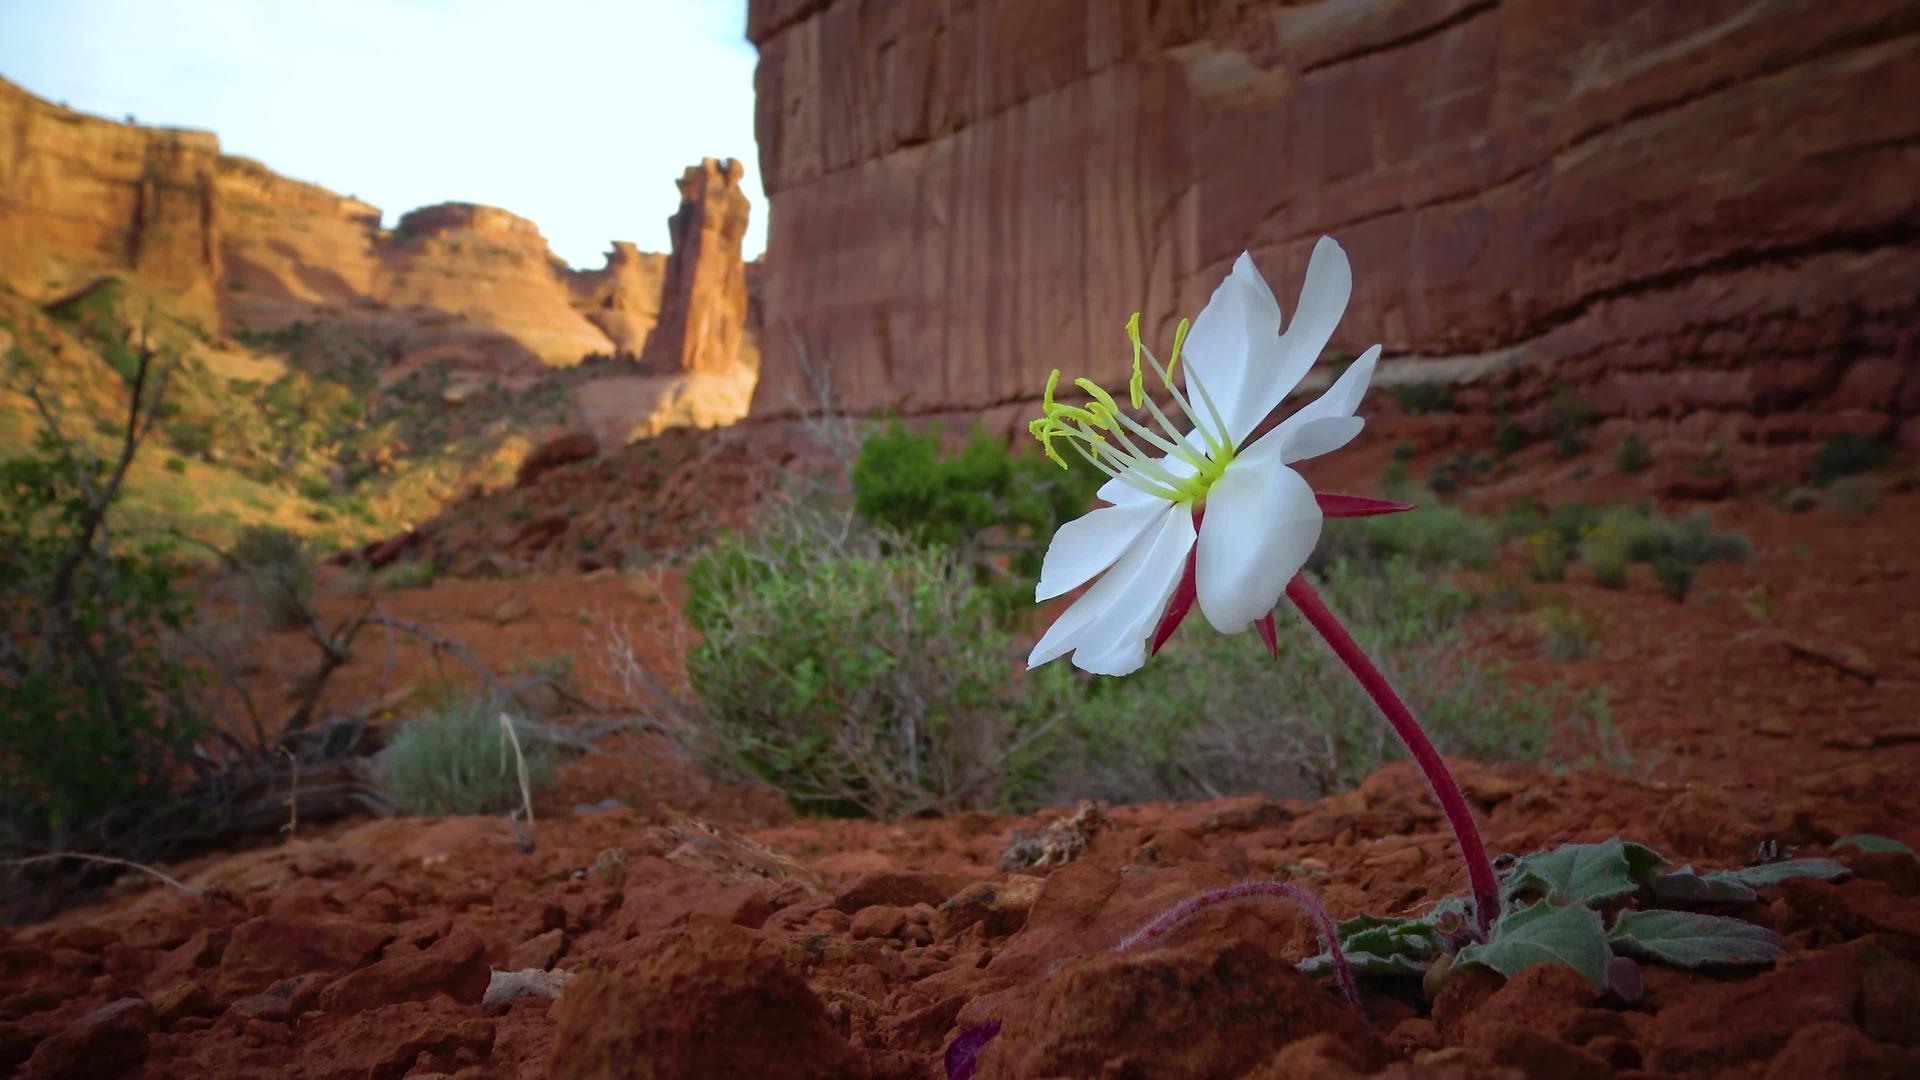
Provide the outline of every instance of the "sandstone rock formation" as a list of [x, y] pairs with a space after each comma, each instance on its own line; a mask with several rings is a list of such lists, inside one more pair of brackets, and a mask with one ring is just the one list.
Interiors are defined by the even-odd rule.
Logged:
[[678, 182], [682, 204], [669, 221], [673, 250], [667, 261], [660, 322], [647, 344], [642, 365], [654, 371], [717, 374], [735, 365], [748, 307], [747, 287], [740, 243], [747, 227], [749, 204], [740, 187], [744, 167], [735, 158], [722, 163], [710, 158], [686, 170]]
[[[614, 241], [604, 268], [573, 271], [553, 255], [533, 222], [494, 207], [452, 202], [414, 210], [383, 230], [380, 210], [358, 199], [280, 176], [256, 161], [221, 154], [213, 134], [119, 123], [54, 106], [0, 79], [0, 282], [40, 305], [68, 297], [107, 275], [126, 276], [175, 299], [177, 308], [211, 332], [276, 331], [298, 322], [344, 325], [388, 362], [388, 378], [427, 364], [448, 367], [455, 391], [503, 379], [514, 386], [597, 355], [628, 361], [601, 372], [618, 385], [604, 395], [571, 383], [581, 423], [612, 443], [679, 424], [711, 426], [743, 415], [757, 369], [757, 329], [745, 326], [751, 308], [739, 251], [748, 211], [737, 163], [696, 165], [680, 181], [683, 203], [672, 219], [675, 256], [644, 253], [631, 243]], [[654, 358], [651, 375], [632, 363], [644, 354]], [[651, 350], [656, 323], [668, 332]]]
[[219, 159], [218, 142], [210, 133], [119, 124], [47, 103], [0, 78], [0, 279], [30, 299], [49, 301], [82, 288], [104, 272], [136, 273], [180, 298], [182, 310], [211, 321], [215, 308], [215, 280], [220, 272], [219, 229], [213, 179]]
[[1887, 428], [1920, 410], [1916, 339], [1920, 155], [1920, 8], [1893, 0], [1821, 4], [1618, 4], [1587, 0], [1383, 0], [1373, 3], [1189, 0], [1179, 3], [1007, 0], [879, 7], [850, 0], [750, 0], [748, 36], [761, 48], [757, 129], [770, 215], [767, 352], [754, 413], [790, 412], [804, 354], [829, 366], [846, 405], [911, 414], [1025, 410], [1055, 365], [1119, 383], [1128, 360], [1121, 325], [1139, 307], [1155, 341], [1166, 342], [1176, 316], [1196, 312], [1239, 250], [1248, 249], [1290, 305], [1314, 238], [1327, 232], [1347, 246], [1357, 271], [1355, 298], [1333, 346], [1349, 354], [1377, 340], [1404, 363], [1382, 367], [1382, 379], [1476, 378], [1519, 413], [1559, 389], [1585, 397], [1600, 415], [1696, 415], [1753, 439], [1768, 414], [1793, 414], [1806, 432]]
[[617, 355], [639, 357], [659, 318], [667, 255], [642, 252], [630, 241], [614, 241], [602, 270], [574, 272], [569, 277], [576, 307], [612, 341]]

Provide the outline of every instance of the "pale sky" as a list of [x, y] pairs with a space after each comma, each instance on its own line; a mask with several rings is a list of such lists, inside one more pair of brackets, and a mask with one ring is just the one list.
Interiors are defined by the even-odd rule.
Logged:
[[675, 179], [703, 157], [741, 158], [752, 209], [744, 250], [750, 259], [764, 248], [766, 217], [753, 135], [754, 48], [744, 39], [744, 0], [0, 0], [0, 75], [47, 99], [111, 118], [212, 130], [226, 152], [255, 158], [281, 174], [359, 197], [383, 209], [389, 226], [406, 210], [438, 202], [465, 201], [499, 206], [534, 221], [559, 255], [576, 267], [598, 267], [611, 239], [634, 240], [644, 250], [667, 251], [666, 219], [679, 205]]

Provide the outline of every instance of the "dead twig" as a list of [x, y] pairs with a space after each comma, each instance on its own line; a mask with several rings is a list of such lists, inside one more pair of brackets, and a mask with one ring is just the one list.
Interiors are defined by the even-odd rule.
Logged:
[[73, 852], [61, 852], [0, 861], [0, 866], [19, 867], [63, 860], [72, 860], [136, 870], [152, 877], [190, 896], [204, 896], [204, 890], [184, 883], [150, 866], [129, 860], [107, 856]]

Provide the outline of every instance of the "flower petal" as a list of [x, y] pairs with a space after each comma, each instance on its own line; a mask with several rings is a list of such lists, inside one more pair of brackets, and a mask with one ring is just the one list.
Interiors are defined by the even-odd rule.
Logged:
[[1062, 526], [1052, 539], [1044, 558], [1040, 578], [1035, 591], [1035, 602], [1048, 600], [1080, 586], [1111, 566], [1141, 535], [1169, 503], [1165, 500], [1148, 498], [1142, 493], [1141, 501], [1096, 509]]
[[1088, 628], [1073, 656], [1073, 664], [1091, 673], [1114, 676], [1125, 675], [1139, 669], [1147, 659], [1149, 638], [1162, 616], [1185, 568], [1186, 557], [1194, 545], [1196, 533], [1191, 514], [1183, 507], [1179, 507], [1162, 526], [1138, 572], [1125, 585], [1125, 595], [1115, 601], [1108, 618]]
[[1310, 486], [1298, 473], [1275, 460], [1254, 463], [1237, 457], [1208, 493], [1206, 514], [1198, 538], [1196, 578], [1199, 605], [1210, 623], [1222, 633], [1239, 633], [1274, 608], [1291, 578], [1305, 563], [1319, 537], [1323, 518]]
[[1297, 427], [1288, 435], [1281, 448], [1280, 459], [1284, 465], [1322, 455], [1341, 448], [1358, 435], [1364, 426], [1364, 419], [1351, 416], [1322, 416]]
[[[1376, 344], [1354, 362], [1320, 397], [1301, 408], [1243, 451], [1241, 457], [1257, 461], [1275, 455], [1284, 463], [1299, 461], [1337, 449], [1359, 433], [1359, 426], [1350, 425], [1346, 428], [1322, 424], [1320, 431], [1310, 435], [1302, 431], [1324, 420], [1353, 417], [1364, 397], [1380, 353], [1380, 347]], [[1345, 438], [1337, 438], [1344, 429]]]
[[[1149, 569], [1148, 561], [1155, 556], [1157, 544], [1171, 522], [1182, 523], [1191, 540], [1192, 527], [1190, 516], [1183, 508], [1164, 502], [1158, 504], [1160, 517], [1149, 524], [1106, 573], [1060, 615], [1035, 645], [1028, 659], [1028, 667], [1035, 667], [1076, 649], [1092, 637], [1107, 620], [1116, 618], [1124, 620], [1133, 616], [1124, 604], [1134, 599], [1129, 587]], [[1184, 550], [1165, 560], [1169, 565], [1162, 568], [1168, 579], [1168, 592], [1179, 571]], [[1158, 617], [1158, 609], [1150, 617]]]
[[[1299, 384], [1326, 346], [1349, 301], [1352, 284], [1351, 267], [1342, 247], [1329, 237], [1322, 237], [1314, 247], [1294, 318], [1278, 341], [1269, 347], [1258, 342], [1233, 410], [1235, 418], [1245, 418], [1245, 427], [1236, 431], [1236, 446]], [[1361, 391], [1372, 370], [1369, 363], [1361, 377]]]
[[1211, 416], [1195, 383], [1204, 386], [1227, 427], [1224, 437], [1236, 445], [1264, 413], [1243, 417], [1239, 403], [1246, 397], [1245, 388], [1255, 366], [1271, 359], [1270, 350], [1277, 344], [1282, 315], [1277, 301], [1247, 252], [1242, 252], [1191, 326], [1183, 347], [1181, 363], [1185, 365], [1188, 396], [1196, 417], [1211, 430]]

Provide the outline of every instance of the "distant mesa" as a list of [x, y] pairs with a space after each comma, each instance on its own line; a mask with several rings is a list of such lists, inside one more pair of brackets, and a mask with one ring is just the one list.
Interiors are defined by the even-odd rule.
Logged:
[[385, 231], [377, 207], [277, 173], [253, 160], [222, 154], [213, 133], [144, 127], [80, 114], [0, 80], [0, 282], [40, 304], [67, 296], [106, 276], [122, 276], [173, 298], [176, 309], [212, 332], [276, 331], [298, 322], [339, 324], [362, 336], [389, 366], [385, 379], [428, 365], [445, 365], [459, 380], [525, 381], [593, 357], [624, 361], [604, 370], [618, 383], [592, 394], [573, 386], [581, 424], [612, 444], [677, 423], [724, 424], [743, 414], [757, 370], [758, 326], [749, 324], [748, 284], [739, 246], [749, 211], [736, 164], [708, 160], [687, 170], [673, 223], [674, 253], [653, 255], [616, 240], [602, 269], [571, 270], [553, 254], [535, 223], [503, 209], [455, 201], [411, 210]]

